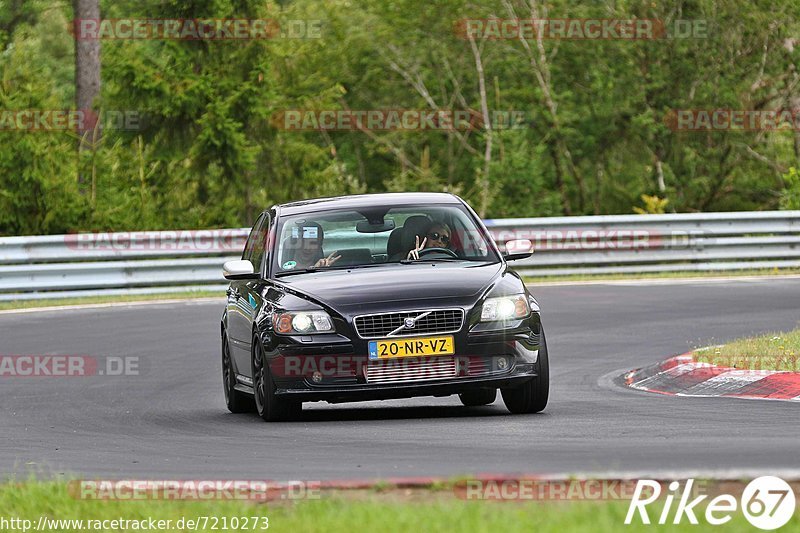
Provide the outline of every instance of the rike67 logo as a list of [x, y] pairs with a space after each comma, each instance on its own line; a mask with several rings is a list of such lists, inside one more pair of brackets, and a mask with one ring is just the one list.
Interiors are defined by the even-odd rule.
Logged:
[[680, 524], [685, 520], [694, 525], [699, 524], [698, 514], [710, 525], [721, 525], [730, 521], [740, 508], [745, 517], [750, 524], [762, 530], [775, 530], [786, 524], [794, 515], [796, 504], [795, 494], [791, 486], [781, 478], [770, 476], [755, 478], [744, 489], [739, 500], [735, 496], [728, 494], [719, 494], [706, 503], [703, 514], [696, 508], [710, 496], [704, 494], [691, 499], [697, 492], [693, 490], [694, 480], [688, 479], [681, 491], [681, 483], [675, 480], [669, 484], [660, 513], [655, 509], [648, 510], [648, 506], [662, 497], [662, 486], [659, 482], [651, 480], [638, 480], [625, 520], [626, 525], [634, 524], [637, 515], [642, 524], [651, 524], [651, 517], [649, 511], [653, 512], [653, 518], [657, 524], [664, 525], [670, 523], [676, 525]]

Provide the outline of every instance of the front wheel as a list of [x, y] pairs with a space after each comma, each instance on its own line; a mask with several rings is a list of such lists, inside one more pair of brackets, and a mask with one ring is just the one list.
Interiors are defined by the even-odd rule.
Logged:
[[252, 399], [246, 394], [235, 389], [236, 381], [236, 376], [233, 368], [229, 344], [226, 333], [223, 333], [222, 344], [222, 371], [224, 394], [226, 405], [229, 411], [233, 413], [243, 413], [252, 411], [253, 403]]
[[544, 330], [541, 329], [539, 351], [536, 366], [537, 377], [518, 387], [501, 389], [502, 398], [509, 411], [514, 414], [535, 413], [544, 410], [548, 402], [549, 394], [549, 361]]
[[253, 366], [254, 396], [257, 414], [265, 421], [269, 422], [295, 419], [300, 415], [302, 408], [302, 402], [291, 402], [278, 397], [275, 393], [276, 388], [268, 365], [264, 357], [260, 342], [256, 336], [253, 341], [253, 355], [252, 360]]

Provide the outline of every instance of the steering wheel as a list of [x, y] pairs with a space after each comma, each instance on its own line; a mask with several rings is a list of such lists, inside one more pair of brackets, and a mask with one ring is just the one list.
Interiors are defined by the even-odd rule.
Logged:
[[445, 248], [431, 247], [433, 248], [426, 248], [419, 251], [418, 253], [420, 257], [432, 253], [443, 253], [451, 256], [454, 258], [458, 259], [458, 255], [452, 250]]

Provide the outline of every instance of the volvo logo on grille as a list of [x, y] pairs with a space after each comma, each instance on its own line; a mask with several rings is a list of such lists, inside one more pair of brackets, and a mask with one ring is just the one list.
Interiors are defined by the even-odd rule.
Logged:
[[[356, 318], [356, 330], [361, 338], [377, 338], [408, 335], [414, 335], [418, 333], [438, 333], [437, 327], [446, 329], [453, 328], [451, 332], [458, 330], [463, 319], [463, 311], [459, 309], [453, 310], [439, 310], [423, 311], [413, 317], [414, 311], [407, 311], [377, 315], [367, 315]], [[423, 320], [434, 312], [442, 314], [434, 320]], [[448, 313], [460, 313], [449, 319]], [[395, 328], [389, 331], [387, 329], [397, 324]], [[388, 327], [385, 322], [392, 322]]]

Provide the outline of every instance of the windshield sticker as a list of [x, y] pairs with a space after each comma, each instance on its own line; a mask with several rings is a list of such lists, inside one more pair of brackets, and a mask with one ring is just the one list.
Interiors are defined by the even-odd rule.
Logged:
[[307, 226], [303, 227], [303, 238], [308, 239], [316, 239], [318, 236], [318, 228], [315, 226]]
[[299, 228], [295, 226], [291, 228], [291, 237], [294, 238], [299, 238]]
[[293, 269], [295, 268], [297, 264], [296, 261], [291, 260], [285, 262], [282, 267], [284, 270], [288, 270]]

